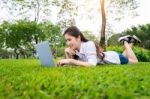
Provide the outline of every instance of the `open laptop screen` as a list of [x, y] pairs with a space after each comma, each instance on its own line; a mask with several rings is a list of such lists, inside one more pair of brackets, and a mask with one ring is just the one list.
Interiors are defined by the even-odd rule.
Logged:
[[39, 57], [41, 64], [41, 65], [46, 66], [55, 66], [55, 63], [54, 62], [52, 53], [48, 43], [48, 41], [44, 41], [44, 42], [39, 43], [35, 45], [36, 51]]

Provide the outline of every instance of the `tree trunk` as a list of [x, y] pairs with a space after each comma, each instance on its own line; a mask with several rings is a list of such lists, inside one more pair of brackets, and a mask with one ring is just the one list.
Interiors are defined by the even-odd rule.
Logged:
[[34, 36], [34, 39], [36, 44], [38, 44], [38, 38], [35, 34]]
[[16, 59], [19, 59], [19, 52], [18, 54], [16, 47], [14, 51]]
[[99, 45], [105, 50], [105, 31], [106, 25], [106, 21], [105, 8], [105, 0], [101, 0], [101, 8], [102, 22], [101, 33], [100, 34], [101, 36]]
[[38, 22], [39, 18], [40, 9], [40, 5], [39, 0], [36, 0], [37, 4], [35, 7], [35, 22]]

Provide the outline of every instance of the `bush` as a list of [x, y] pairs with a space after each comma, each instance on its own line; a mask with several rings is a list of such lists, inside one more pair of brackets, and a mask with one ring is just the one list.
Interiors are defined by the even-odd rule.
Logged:
[[[142, 62], [150, 62], [150, 50], [147, 50], [143, 48], [139, 47], [133, 47], [133, 52], [134, 50], [136, 57], [137, 55], [138, 60]], [[108, 49], [106, 50], [118, 51], [116, 52], [122, 53], [124, 49], [124, 47], [120, 46], [122, 47], [115, 46], [111, 46], [106, 48]]]
[[3, 59], [1, 58], [5, 59], [10, 58], [14, 58], [14, 54], [13, 51], [10, 51], [1, 49], [0, 52], [0, 59]]
[[55, 58], [58, 57], [65, 57], [65, 55], [64, 51], [65, 47], [59, 47], [55, 49], [52, 49], [53, 54]]

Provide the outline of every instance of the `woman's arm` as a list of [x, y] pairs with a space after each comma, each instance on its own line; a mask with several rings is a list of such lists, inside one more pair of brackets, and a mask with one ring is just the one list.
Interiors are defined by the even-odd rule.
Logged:
[[61, 60], [57, 63], [61, 66], [62, 66], [66, 64], [70, 64], [82, 66], [87, 67], [96, 66], [96, 64], [94, 64], [87, 62], [83, 62], [78, 60], [72, 59], [63, 59]]
[[87, 67], [96, 66], [96, 64], [88, 63], [90, 62], [83, 62], [78, 60], [72, 59], [71, 62], [72, 64], [82, 66]]

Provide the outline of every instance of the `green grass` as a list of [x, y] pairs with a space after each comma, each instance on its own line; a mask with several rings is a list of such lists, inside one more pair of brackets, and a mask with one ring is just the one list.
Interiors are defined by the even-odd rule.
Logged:
[[103, 65], [95, 67], [86, 68], [82, 67], [55, 67], [51, 68], [43, 67], [39, 65], [39, 61], [35, 60], [0, 60], [0, 98], [3, 99], [14, 99], [12, 98], [19, 99], [28, 99], [32, 98], [37, 99], [77, 99], [81, 98], [86, 99], [138, 99], [150, 99], [150, 62], [145, 63], [141, 63], [129, 65]]

